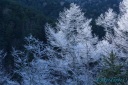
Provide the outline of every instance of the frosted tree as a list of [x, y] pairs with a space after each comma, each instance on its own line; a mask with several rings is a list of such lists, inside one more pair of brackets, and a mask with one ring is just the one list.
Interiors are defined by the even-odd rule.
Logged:
[[114, 13], [112, 9], [108, 9], [107, 13], [106, 11], [104, 15], [102, 13], [100, 16], [96, 21], [97, 25], [100, 25], [104, 27], [106, 32], [106, 39], [109, 39], [110, 42], [113, 38], [113, 28], [117, 27], [116, 26], [116, 20], [117, 22], [116, 18], [117, 20], [116, 16], [117, 17], [116, 13]]
[[104, 56], [102, 55], [108, 56], [109, 54], [110, 52], [111, 54], [111, 51], [115, 50], [115, 44], [114, 46], [112, 42], [114, 37], [113, 35], [114, 35], [112, 31], [113, 31], [113, 27], [114, 29], [116, 25], [116, 17], [117, 17], [116, 13], [114, 13], [112, 9], [108, 9], [108, 11], [103, 14], [99, 15], [101, 16], [97, 18], [99, 19], [96, 20], [96, 24], [104, 27], [106, 32], [106, 34], [105, 38], [101, 41], [98, 41], [100, 42], [96, 45], [97, 47], [95, 48], [97, 48], [96, 52], [98, 55], [99, 56]]
[[[41, 41], [40, 41], [32, 36], [31, 34], [30, 36], [25, 38], [26, 42], [27, 43], [23, 46], [25, 47], [24, 51], [17, 50], [13, 49], [12, 54], [13, 58], [14, 56], [15, 61], [15, 65], [17, 68], [16, 70], [15, 68], [15, 73], [18, 73], [21, 77], [22, 75], [22, 84], [29, 85], [44, 85], [48, 84], [49, 85], [53, 85], [53, 83], [56, 84], [62, 84], [62, 83], [66, 81], [65, 80], [68, 75], [67, 76], [64, 72], [65, 72], [64, 68], [65, 70], [66, 64], [65, 66], [65, 67], [64, 67], [63, 63], [58, 63], [58, 62], [62, 61], [56, 58], [57, 57], [56, 54], [59, 54], [55, 52], [53, 48], [45, 44]], [[61, 83], [60, 82], [59, 80], [61, 80]], [[54, 75], [57, 75], [57, 78], [56, 76]], [[59, 75], [60, 78], [58, 78]], [[61, 66], [62, 64], [63, 66]], [[62, 72], [60, 72], [61, 70]]]
[[96, 21], [98, 26], [99, 25], [100, 25], [106, 28], [106, 30], [113, 29], [115, 27], [116, 23], [116, 15], [117, 17], [116, 13], [114, 13], [112, 9], [108, 9], [107, 13], [106, 11], [104, 15], [102, 13], [100, 16]]
[[[77, 69], [80, 66], [84, 67], [79, 69], [87, 71], [86, 70], [86, 65], [88, 62], [90, 58], [95, 58], [94, 56], [95, 46], [92, 44], [96, 44], [97, 40], [97, 39], [92, 37], [91, 31], [91, 27], [90, 25], [91, 19], [88, 19], [84, 17], [84, 13], [82, 11], [79, 7], [80, 6], [74, 5], [76, 4], [71, 4], [69, 9], [65, 9], [64, 12], [60, 13], [60, 18], [59, 18], [55, 28], [53, 28], [49, 25], [46, 25], [46, 33], [48, 41], [49, 44], [54, 47], [55, 47], [57, 51], [59, 48], [59, 54], [63, 59], [64, 57], [64, 61], [62, 61], [59, 63], [63, 62], [63, 64], [59, 64], [63, 66], [64, 65], [68, 66], [71, 65], [71, 69], [74, 73], [75, 77], [77, 77], [75, 81], [82, 79], [78, 76], [76, 75], [79, 75], [81, 71]], [[85, 80], [85, 73], [87, 73], [88, 72], [83, 72], [83, 74], [84, 76], [81, 75], [81, 77], [83, 77], [83, 80]]]
[[117, 23], [118, 27], [116, 29], [115, 27], [116, 36], [117, 36], [115, 40], [116, 41], [119, 48], [121, 48], [128, 53], [128, 21], [127, 23], [128, 19], [128, 0], [123, 0], [123, 1], [120, 5], [120, 15], [118, 17], [118, 22]]
[[[23, 51], [17, 50], [13, 48], [12, 55], [14, 58], [16, 69], [13, 71], [18, 74], [22, 77], [23, 81], [22, 79], [22, 85], [44, 85], [46, 84], [51, 85], [47, 79], [45, 78], [48, 78], [49, 69], [48, 66], [50, 62], [50, 61], [45, 60], [44, 57], [46, 53], [47, 55], [46, 50], [48, 51], [48, 47], [46, 48], [45, 49], [46, 45], [41, 41], [40, 41], [32, 36], [31, 34], [30, 36], [25, 38], [26, 42], [26, 45], [24, 45], [25, 50]], [[49, 52], [50, 54], [50, 51]]]
[[[84, 16], [84, 14], [79, 7], [80, 6], [74, 5], [76, 4], [71, 4], [70, 9], [65, 9], [64, 12], [60, 13], [60, 17], [57, 23], [55, 24], [58, 25], [54, 28], [50, 27], [52, 26], [47, 25], [46, 28], [46, 33], [48, 40], [48, 41], [52, 46], [57, 47], [66, 51], [77, 50], [78, 47], [79, 51], [81, 47], [81, 50], [84, 50], [79, 53], [82, 53], [84, 51], [84, 53], [86, 53], [88, 48], [90, 48], [94, 46], [91, 44], [95, 44], [96, 43], [96, 39], [92, 37], [91, 31], [91, 27], [90, 25], [91, 19], [86, 19]], [[91, 50], [93, 49], [89, 49]], [[54, 30], [55, 29], [57, 30]]]
[[[108, 12], [105, 13], [105, 15], [101, 14], [101, 15], [97, 20], [97, 24], [103, 26], [105, 29], [106, 27], [106, 37], [105, 37], [109, 44], [114, 46], [111, 47], [107, 47], [110, 49], [108, 50], [114, 50], [116, 54], [117, 52], [118, 56], [124, 57], [128, 56], [126, 55], [128, 52], [128, 40], [127, 42], [128, 38], [128, 22], [127, 24], [128, 16], [128, 0], [123, 0], [120, 4], [120, 13], [119, 15], [115, 15], [117, 14], [113, 12], [112, 9], [109, 9]], [[103, 45], [106, 46], [106, 44]]]

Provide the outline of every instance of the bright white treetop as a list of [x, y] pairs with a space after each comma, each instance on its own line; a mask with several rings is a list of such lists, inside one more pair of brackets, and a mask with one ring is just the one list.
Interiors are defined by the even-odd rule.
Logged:
[[116, 21], [115, 17], [116, 19], [116, 13], [113, 12], [113, 9], [108, 9], [107, 13], [106, 11], [104, 15], [102, 13], [100, 16], [96, 21], [97, 25], [100, 25], [106, 28], [106, 30], [112, 29], [115, 25]]
[[[101, 14], [101, 16], [95, 21], [97, 21], [97, 25], [101, 25], [102, 26], [108, 30], [112, 29], [114, 32], [111, 32], [111, 33], [107, 31], [106, 35], [106, 39], [107, 39], [109, 43], [115, 45], [115, 47], [114, 45], [115, 49], [119, 50], [116, 52], [119, 56], [126, 57], [126, 55], [128, 52], [128, 40], [127, 42], [128, 38], [128, 0], [123, 0], [120, 4], [120, 13], [121, 14], [117, 15], [112, 11], [109, 9], [108, 12], [105, 13], [105, 15]], [[109, 49], [112, 50], [112, 49], [113, 48]]]
[[[75, 42], [73, 43], [77, 42], [81, 42], [81, 40], [83, 40], [88, 39], [92, 37], [91, 32], [91, 27], [90, 25], [91, 19], [86, 19], [84, 16], [84, 14], [79, 7], [79, 6], [74, 5], [76, 4], [71, 4], [71, 5], [70, 9], [65, 10], [65, 12], [60, 14], [60, 19], [58, 25], [57, 23], [57, 27], [65, 33], [66, 37], [69, 41], [70, 42]], [[59, 26], [63, 25], [67, 26], [63, 28], [63, 26], [61, 27]]]
[[[94, 41], [95, 41], [97, 40], [93, 38], [91, 32], [91, 27], [90, 25], [91, 19], [88, 19], [84, 17], [84, 14], [80, 8], [75, 4], [71, 4], [69, 9], [65, 9], [64, 12], [60, 13], [60, 18], [59, 18], [57, 23], [55, 24], [58, 25], [54, 28], [50, 27], [52, 26], [47, 25], [45, 29], [46, 29], [46, 34], [48, 38], [48, 40], [52, 46], [54, 46], [62, 48], [72, 48], [73, 46], [73, 49], [77, 49], [77, 47], [82, 50], [84, 50], [79, 52], [83, 53], [81, 52], [85, 51], [86, 54], [87, 49], [89, 49], [91, 50], [93, 47], [89, 47], [94, 45], [92, 45]], [[54, 30], [55, 29], [57, 30]]]
[[118, 29], [123, 31], [128, 32], [128, 21], [127, 23], [128, 19], [128, 0], [123, 0], [123, 1], [120, 5], [120, 15], [118, 17], [118, 24], [117, 22], [118, 26]]

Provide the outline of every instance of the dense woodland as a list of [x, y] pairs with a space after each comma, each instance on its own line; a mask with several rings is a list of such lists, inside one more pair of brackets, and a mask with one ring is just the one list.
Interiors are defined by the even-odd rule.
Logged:
[[128, 85], [128, 31], [128, 0], [0, 0], [0, 62], [0, 85]]

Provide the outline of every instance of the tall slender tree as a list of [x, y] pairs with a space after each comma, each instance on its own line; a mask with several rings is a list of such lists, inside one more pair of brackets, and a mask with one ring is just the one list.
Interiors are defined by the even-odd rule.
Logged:
[[[90, 25], [91, 19], [88, 19], [84, 17], [84, 14], [81, 9], [77, 5], [72, 3], [69, 9], [65, 9], [64, 12], [60, 13], [60, 16], [57, 23], [55, 28], [50, 27], [52, 26], [47, 25], [45, 29], [46, 29], [46, 33], [48, 41], [49, 44], [54, 47], [60, 49], [60, 53], [63, 58], [64, 56], [64, 59], [69, 61], [70, 62], [65, 62], [72, 66], [72, 70], [75, 74], [75, 78], [76, 77], [80, 74], [77, 74], [81, 71], [77, 68], [80, 66], [82, 66], [85, 68], [79, 68], [81, 69], [85, 69], [85, 71], [87, 70], [86, 68], [86, 64], [88, 69], [89, 66], [88, 65], [89, 60], [94, 57], [95, 53], [94, 55], [95, 48], [94, 44], [96, 44], [97, 40], [96, 36], [94, 39], [91, 33], [91, 27]], [[81, 78], [76, 78], [76, 81], [80, 79]], [[86, 73], [88, 72], [84, 72]], [[86, 78], [87, 80], [87, 77]]]

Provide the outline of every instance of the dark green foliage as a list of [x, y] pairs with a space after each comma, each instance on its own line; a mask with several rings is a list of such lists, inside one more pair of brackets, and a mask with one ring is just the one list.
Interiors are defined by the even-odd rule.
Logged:
[[102, 68], [102, 69], [98, 76], [96, 80], [96, 85], [128, 85], [128, 78], [127, 80], [128, 76], [127, 72], [128, 72], [125, 66], [126, 66], [126, 62], [120, 62], [119, 60], [113, 52], [108, 56], [110, 57], [106, 57], [106, 55], [103, 60], [104, 60], [103, 63], [104, 61]]

